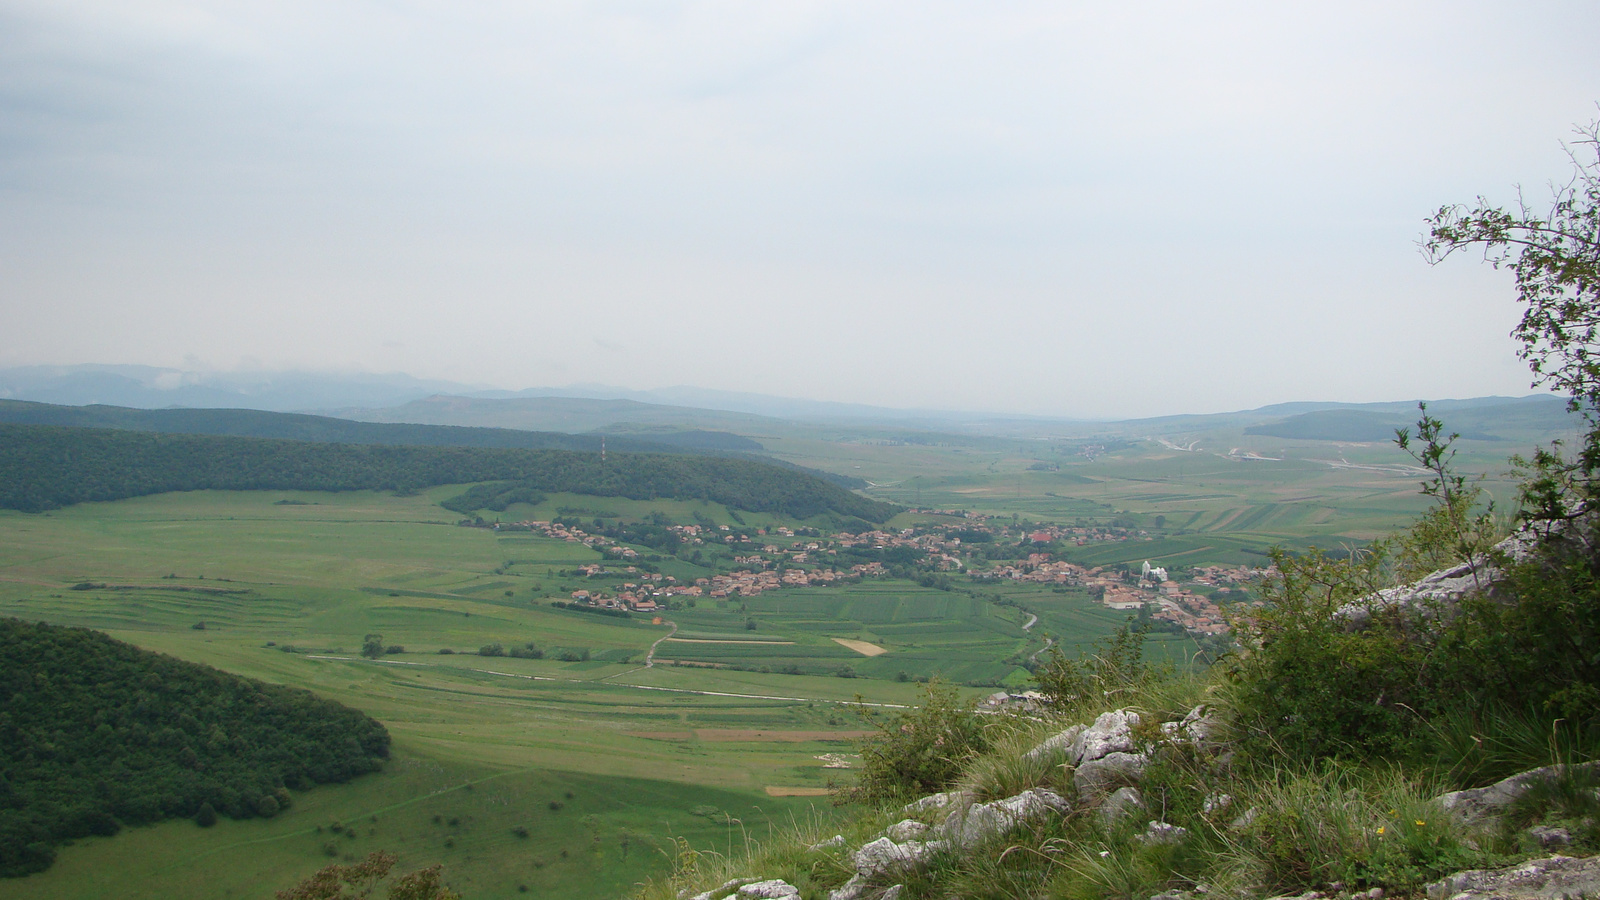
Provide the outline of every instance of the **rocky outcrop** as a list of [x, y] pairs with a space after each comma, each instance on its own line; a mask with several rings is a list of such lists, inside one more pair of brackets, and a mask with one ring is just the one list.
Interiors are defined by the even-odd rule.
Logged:
[[988, 803], [975, 804], [953, 811], [940, 828], [944, 840], [954, 847], [970, 849], [1021, 824], [1041, 819], [1052, 814], [1060, 815], [1070, 811], [1072, 805], [1059, 795], [1045, 789], [1032, 789], [1008, 798]]
[[1424, 619], [1450, 618], [1465, 597], [1474, 594], [1494, 596], [1497, 585], [1504, 579], [1506, 573], [1495, 564], [1496, 560], [1525, 561], [1545, 538], [1531, 530], [1524, 529], [1499, 542], [1488, 552], [1454, 567], [1434, 572], [1412, 583], [1384, 589], [1346, 604], [1335, 611], [1333, 618], [1353, 630], [1365, 628], [1376, 614], [1395, 609], [1404, 610]]
[[[1474, 823], [1500, 814], [1530, 789], [1544, 782], [1558, 778], [1567, 772], [1568, 766], [1552, 765], [1517, 774], [1485, 787], [1451, 792], [1435, 798], [1435, 802], [1464, 822]], [[1576, 769], [1600, 769], [1600, 761], [1577, 764]]]
[[1560, 856], [1545, 859], [1531, 860], [1517, 866], [1494, 870], [1473, 870], [1458, 873], [1426, 886], [1428, 900], [1552, 900], [1600, 896], [1600, 857], [1580, 859]]
[[896, 842], [886, 835], [864, 845], [852, 856], [857, 871], [862, 877], [870, 878], [881, 874], [920, 868], [935, 854], [943, 850], [945, 845], [940, 841], [920, 842], [916, 841]]
[[[971, 792], [950, 791], [921, 798], [900, 808], [902, 819], [886, 827], [880, 835], [846, 855], [855, 872], [845, 884], [828, 893], [828, 900], [894, 900], [903, 888], [897, 881], [927, 866], [940, 853], [970, 853], [1015, 829], [1071, 814], [1075, 803], [1045, 788], [1033, 788], [1002, 799], [979, 803]], [[1097, 802], [1100, 815], [1113, 818], [1144, 810], [1144, 801], [1135, 785], [1149, 762], [1152, 747], [1134, 734], [1143, 721], [1138, 712], [1121, 708], [1101, 715], [1091, 724], [1073, 726], [1051, 736], [1025, 754], [1029, 760], [1059, 759], [1072, 770], [1078, 805], [1093, 808]], [[1154, 737], [1154, 746], [1217, 747], [1216, 722], [1202, 705], [1175, 722], [1164, 723]], [[791, 885], [779, 880], [737, 879], [692, 900], [726, 900], [793, 897]], [[1153, 820], [1138, 839], [1151, 845], [1179, 843], [1188, 836], [1184, 828]], [[837, 836], [810, 846], [812, 852], [835, 853], [851, 846], [842, 836]], [[1223, 799], [1214, 804], [1218, 812], [1231, 801]]]
[[1073, 774], [1074, 787], [1080, 800], [1091, 800], [1099, 798], [1115, 786], [1132, 784], [1138, 781], [1149, 761], [1145, 754], [1114, 752], [1097, 759], [1088, 760], [1077, 767]]
[[1070, 745], [1068, 751], [1069, 758], [1076, 764], [1100, 759], [1112, 753], [1129, 753], [1135, 749], [1132, 729], [1141, 723], [1141, 716], [1136, 712], [1118, 709], [1100, 715], [1092, 725], [1080, 731]]

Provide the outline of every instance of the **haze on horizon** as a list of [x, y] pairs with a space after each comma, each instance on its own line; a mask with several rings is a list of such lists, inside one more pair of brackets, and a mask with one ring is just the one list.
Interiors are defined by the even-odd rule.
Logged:
[[1240, 409], [1299, 399], [1358, 401], [1528, 393], [1529, 376], [1507, 334], [1518, 316], [1508, 276], [1467, 257], [1430, 269], [1414, 248], [1428, 213], [1479, 194], [1509, 204], [1520, 182], [1535, 205], [1568, 169], [1559, 142], [1598, 111], [1600, 7], [1579, 2], [1356, 4], [1317, 8], [1261, 3], [1052, 4], [643, 2], [443, 5], [0, 0], [0, 366], [83, 363], [391, 372], [513, 389], [591, 382], [639, 389], [683, 385], [889, 406], [1118, 417]]

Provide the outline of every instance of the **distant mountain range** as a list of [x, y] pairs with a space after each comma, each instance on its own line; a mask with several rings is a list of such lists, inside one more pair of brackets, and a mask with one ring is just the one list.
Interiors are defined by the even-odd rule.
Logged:
[[[1222, 429], [1257, 436], [1358, 442], [1391, 440], [1395, 428], [1415, 422], [1416, 401], [1366, 403], [1292, 402], [1233, 412], [1108, 421], [921, 409], [898, 409], [683, 386], [639, 391], [594, 384], [515, 391], [394, 374], [348, 374], [296, 372], [204, 373], [140, 366], [80, 365], [0, 369], [0, 397], [77, 407], [93, 404], [142, 409], [231, 409], [228, 428], [249, 428], [244, 410], [322, 412], [321, 422], [273, 423], [270, 430], [280, 437], [283, 428], [327, 431], [334, 420], [346, 435], [355, 423], [472, 428], [575, 434], [607, 433], [615, 440], [709, 450], [746, 451], [760, 448], [733, 436], [768, 433], [795, 425], [879, 431], [880, 436], [917, 440], [917, 434], [1035, 439], [1110, 435], [1140, 437]], [[1559, 396], [1534, 396], [1431, 400], [1429, 408], [1465, 437], [1493, 440], [1520, 440], [1574, 428]], [[111, 426], [165, 431], [167, 426], [116, 424]], [[424, 443], [453, 439], [439, 431]], [[358, 442], [371, 442], [384, 431], [372, 431]], [[235, 430], [191, 433], [251, 434]], [[539, 446], [557, 446], [548, 435]]]

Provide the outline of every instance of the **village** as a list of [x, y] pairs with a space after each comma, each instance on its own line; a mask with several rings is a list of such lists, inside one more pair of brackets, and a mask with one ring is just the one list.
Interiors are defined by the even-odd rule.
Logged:
[[1225, 634], [1229, 629], [1220, 601], [1248, 598], [1248, 586], [1271, 574], [1271, 567], [1211, 566], [1193, 568], [1182, 583], [1147, 562], [1138, 574], [1124, 567], [1088, 567], [1058, 559], [1049, 551], [1018, 553], [990, 564], [984, 548], [1041, 546], [1149, 539], [1143, 530], [1101, 525], [1017, 525], [1011, 521], [956, 511], [925, 511], [964, 518], [959, 525], [836, 533], [830, 536], [808, 528], [736, 529], [728, 525], [674, 524], [665, 527], [686, 547], [720, 544], [732, 551], [733, 570], [685, 581], [640, 567], [639, 550], [569, 522], [532, 520], [488, 526], [500, 530], [524, 530], [590, 546], [618, 566], [608, 568], [605, 562], [580, 566], [574, 575], [620, 579], [614, 590], [582, 589], [570, 592], [572, 604], [650, 614], [703, 598], [754, 597], [773, 590], [851, 583], [892, 574], [882, 561], [838, 563], [842, 551], [848, 560], [857, 551], [900, 551], [898, 557], [926, 572], [967, 574], [974, 582], [1001, 581], [1042, 584], [1083, 589], [1111, 610], [1148, 610], [1150, 618], [1196, 635]]

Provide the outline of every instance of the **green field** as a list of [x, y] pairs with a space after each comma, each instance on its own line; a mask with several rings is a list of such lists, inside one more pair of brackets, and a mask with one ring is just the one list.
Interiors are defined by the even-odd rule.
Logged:
[[[880, 679], [780, 674], [640, 662], [667, 627], [550, 608], [544, 600], [561, 579], [552, 573], [600, 558], [592, 549], [563, 541], [456, 526], [434, 503], [446, 488], [423, 495], [197, 492], [82, 505], [41, 515], [0, 513], [0, 614], [100, 628], [137, 645], [269, 681], [299, 685], [363, 710], [383, 722], [395, 737], [396, 757], [385, 774], [308, 792], [276, 819], [227, 822], [208, 832], [181, 821], [68, 846], [53, 869], [17, 883], [33, 897], [102, 897], [110, 872], [124, 897], [262, 896], [331, 861], [381, 848], [399, 853], [408, 867], [441, 862], [472, 897], [547, 896], [611, 895], [665, 865], [676, 836], [708, 848], [762, 833], [769, 821], [833, 813], [825, 798], [770, 796], [767, 789], [822, 789], [833, 774], [817, 756], [846, 753], [863, 726], [847, 704], [859, 694], [874, 703], [914, 704], [916, 685]], [[936, 592], [870, 583], [843, 590], [792, 590], [749, 601], [765, 629], [807, 635], [808, 646], [824, 640], [814, 629], [832, 609], [832, 630], [845, 637], [892, 626], [924, 594], [943, 622], [994, 621], [990, 664], [1027, 640], [1001, 609]], [[480, 656], [471, 651], [494, 642], [514, 647], [531, 641], [547, 651], [588, 650], [588, 662]], [[685, 629], [720, 630], [732, 614], [708, 603], [679, 622]], [[356, 651], [370, 631], [407, 650], [377, 662], [359, 659]], [[933, 639], [883, 636], [911, 666]], [[736, 827], [690, 811], [711, 806], [741, 820]], [[354, 838], [316, 829], [359, 821]], [[838, 657], [879, 665], [828, 641]]]

